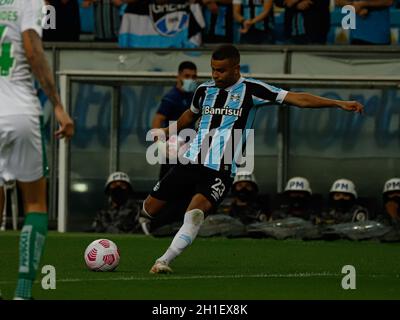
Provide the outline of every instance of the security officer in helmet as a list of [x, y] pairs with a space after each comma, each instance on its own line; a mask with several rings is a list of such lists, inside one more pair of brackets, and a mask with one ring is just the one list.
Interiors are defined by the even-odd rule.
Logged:
[[271, 220], [283, 219], [291, 217], [301, 218], [308, 221], [313, 214], [313, 210], [311, 202], [312, 192], [309, 181], [303, 177], [293, 177], [288, 181], [284, 190], [283, 194], [278, 195], [278, 199], [276, 207], [273, 211], [271, 216]]
[[389, 225], [395, 226], [400, 228], [400, 178], [391, 178], [385, 182], [383, 190], [383, 213], [377, 218], [382, 222]]
[[123, 172], [114, 172], [109, 176], [105, 185], [105, 194], [109, 196], [109, 200], [112, 207], [119, 207], [125, 204], [133, 193], [132, 187], [129, 176]]
[[257, 182], [253, 173], [246, 171], [239, 171], [235, 177], [232, 186], [232, 195], [233, 197], [229, 212], [229, 215], [240, 220], [244, 224], [248, 224], [256, 222], [267, 221], [267, 211], [265, 199], [258, 196], [259, 191]]
[[368, 214], [368, 209], [362, 206], [357, 203], [358, 196], [356, 190], [355, 184], [350, 179], [339, 179], [334, 181], [330, 189], [327, 206], [316, 219], [316, 224], [327, 225], [352, 222], [360, 222], [368, 220], [369, 212]]
[[104, 191], [107, 198], [107, 207], [98, 212], [92, 226], [92, 230], [96, 232], [119, 233], [133, 232], [140, 231], [140, 227], [137, 221], [137, 217], [141, 209], [141, 207], [139, 203], [133, 199], [133, 189], [128, 175], [123, 172], [114, 172], [109, 176], [105, 185]]

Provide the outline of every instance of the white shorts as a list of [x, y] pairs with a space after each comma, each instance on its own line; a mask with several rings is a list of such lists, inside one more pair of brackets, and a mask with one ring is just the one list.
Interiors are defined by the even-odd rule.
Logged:
[[6, 181], [15, 180], [23, 182], [31, 182], [36, 181], [47, 175], [47, 163], [43, 132], [42, 117], [35, 115], [10, 115], [6, 116], [0, 116], [0, 188]]

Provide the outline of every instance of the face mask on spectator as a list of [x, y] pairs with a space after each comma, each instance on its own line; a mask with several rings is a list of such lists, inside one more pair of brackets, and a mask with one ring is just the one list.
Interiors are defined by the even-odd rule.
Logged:
[[240, 201], [247, 202], [253, 199], [256, 195], [256, 190], [250, 187], [243, 187], [245, 188], [236, 189], [234, 190], [234, 194]]
[[183, 79], [182, 82], [182, 90], [186, 92], [193, 92], [195, 91], [197, 86], [197, 82], [195, 80], [191, 79]]
[[303, 210], [307, 208], [308, 206], [308, 197], [289, 197], [289, 204], [290, 208], [297, 210]]
[[389, 199], [388, 196], [385, 200], [385, 205], [392, 201], [397, 204], [397, 214], [400, 218], [400, 196], [393, 196], [395, 197], [390, 197]]
[[353, 205], [354, 205], [354, 201], [352, 200], [347, 200], [342, 199], [338, 200], [332, 200], [332, 207], [336, 210], [342, 211], [346, 211], [350, 210]]
[[111, 189], [110, 190], [110, 195], [113, 202], [120, 206], [127, 202], [129, 195], [127, 190], [119, 187]]

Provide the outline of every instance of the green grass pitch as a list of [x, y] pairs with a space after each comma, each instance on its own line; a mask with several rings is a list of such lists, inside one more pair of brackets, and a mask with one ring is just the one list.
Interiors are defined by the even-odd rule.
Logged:
[[[174, 271], [172, 275], [150, 275], [148, 272], [155, 258], [161, 255], [170, 243], [171, 238], [156, 238], [134, 235], [91, 234], [75, 233], [60, 234], [50, 231], [41, 265], [53, 265], [56, 269], [56, 290], [44, 290], [41, 286], [42, 275], [39, 271], [33, 294], [36, 299], [121, 299], [152, 300], [177, 299], [181, 300], [208, 299], [250, 299], [255, 300], [278, 299], [400, 299], [400, 244], [394, 243], [335, 241], [331, 242], [319, 241], [310, 242], [291, 240], [203, 238], [198, 238], [192, 246], [171, 265]], [[86, 269], [83, 258], [83, 253], [88, 243], [99, 238], [108, 238], [117, 243], [121, 253], [120, 266], [113, 272], [93, 272]], [[18, 232], [0, 232], [0, 239], [0, 289], [5, 299], [12, 299], [17, 276]], [[356, 290], [344, 290], [341, 285], [344, 275], [341, 268], [345, 265], [353, 265], [356, 270]]]

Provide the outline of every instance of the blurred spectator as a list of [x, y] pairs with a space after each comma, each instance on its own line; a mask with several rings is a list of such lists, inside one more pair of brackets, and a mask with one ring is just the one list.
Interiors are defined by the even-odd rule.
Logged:
[[363, 45], [361, 44], [369, 45], [378, 44], [383, 45], [387, 45], [391, 43], [390, 34], [390, 8], [393, 4], [393, 0], [363, 0], [359, 1], [347, 0], [336, 0], [336, 5], [340, 7], [347, 5], [351, 5], [355, 8], [356, 16], [356, 28], [350, 30], [351, 44]]
[[357, 201], [358, 197], [354, 183], [350, 180], [346, 179], [338, 179], [332, 184], [329, 195], [328, 205], [315, 220], [315, 224], [327, 225], [351, 222], [360, 222], [368, 220], [369, 216], [368, 209], [358, 204]]
[[[188, 0], [125, 0], [128, 4], [123, 17], [119, 34], [119, 45], [122, 47], [134, 47], [163, 48], [172, 47], [183, 48], [198, 47], [201, 43], [201, 32], [205, 25], [200, 4], [194, 3]], [[165, 5], [167, 3], [172, 5]]]
[[273, 29], [274, 25], [273, 0], [233, 0], [233, 12], [235, 21], [241, 25], [240, 31], [240, 43], [245, 44], [270, 44], [274, 43]]
[[[152, 121], [152, 129], [162, 128], [169, 126], [169, 122], [178, 120], [182, 113], [186, 111], [190, 106], [194, 92], [197, 87], [197, 67], [192, 61], [185, 61], [179, 64], [176, 85], [168, 92], [163, 97], [159, 107]], [[160, 181], [168, 171], [172, 168], [173, 164], [162, 164], [159, 177]]]
[[378, 220], [386, 224], [394, 226], [400, 227], [400, 178], [392, 178], [385, 182], [383, 193], [383, 212], [379, 217], [378, 215]]
[[94, 22], [95, 40], [100, 41], [115, 41], [118, 39], [118, 35], [121, 22], [120, 11], [121, 6], [124, 4], [124, 0], [84, 0], [82, 4], [82, 8], [87, 8], [93, 5], [94, 9]]
[[267, 221], [267, 209], [265, 197], [261, 198], [258, 194], [258, 186], [254, 174], [244, 171], [237, 173], [237, 174], [232, 185], [232, 190], [233, 200], [229, 209], [229, 214], [231, 217], [239, 219], [245, 225], [257, 222]]
[[276, 206], [273, 210], [270, 219], [272, 220], [283, 219], [291, 217], [301, 218], [305, 220], [309, 220], [313, 217], [314, 213], [314, 209], [312, 203], [312, 192], [309, 181], [303, 177], [293, 177], [288, 181], [283, 194], [278, 196], [278, 202]]
[[114, 172], [109, 176], [105, 185], [105, 194], [107, 197], [107, 207], [98, 212], [92, 225], [92, 231], [97, 232], [117, 233], [132, 232], [141, 232], [141, 228], [137, 221], [141, 208], [141, 204], [137, 201], [133, 199], [133, 191], [129, 176], [123, 172]]
[[330, 0], [275, 0], [275, 3], [279, 6], [285, 8], [284, 22], [285, 26], [285, 36], [288, 44], [325, 44], [327, 40], [327, 36], [330, 28], [330, 8], [329, 10]]
[[43, 29], [43, 41], [75, 42], [79, 41], [80, 35], [80, 20], [79, 5], [77, 0], [45, 0], [46, 5], [51, 5], [55, 8], [56, 12], [56, 29]]
[[233, 15], [232, 0], [202, 0], [203, 6], [203, 10], [206, 26], [203, 35], [203, 41], [207, 43], [233, 43]]
[[94, 24], [95, 24], [94, 19], [94, 10], [93, 6], [87, 6], [87, 4], [85, 4], [86, 0], [78, 0], [80, 15], [80, 19], [81, 33], [80, 40], [93, 40], [94, 38], [95, 29]]

